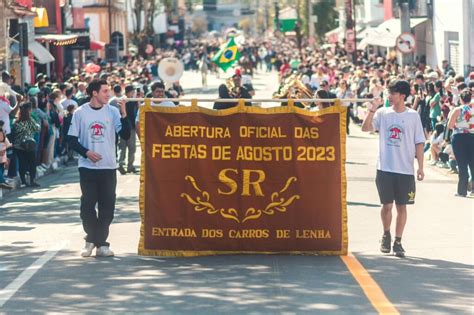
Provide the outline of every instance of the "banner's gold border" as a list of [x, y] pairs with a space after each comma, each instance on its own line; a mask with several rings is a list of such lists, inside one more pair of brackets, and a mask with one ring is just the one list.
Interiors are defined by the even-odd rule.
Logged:
[[341, 101], [336, 99], [335, 106], [333, 106], [343, 110], [339, 112], [340, 122], [339, 124], [340, 128], [340, 154], [341, 183], [341, 205], [342, 209], [341, 217], [342, 221], [341, 224], [342, 236], [341, 240], [342, 242], [340, 255], [347, 255], [348, 251], [348, 230], [347, 199], [347, 192], [346, 163], [346, 136], [347, 112], [348, 108], [344, 106], [341, 106]]
[[140, 238], [138, 248], [138, 253], [141, 255], [140, 253], [145, 250], [145, 179], [146, 173], [145, 158], [145, 154], [144, 150], [145, 146], [145, 112], [150, 111], [151, 105], [151, 101], [148, 99], [146, 99], [144, 104], [139, 112], [139, 127], [141, 155], [140, 181], [139, 202], [139, 206], [141, 222], [140, 229]]
[[257, 255], [280, 255], [284, 254], [299, 255], [326, 256], [343, 255], [342, 251], [213, 251], [171, 250], [154, 250], [140, 249], [138, 253], [139, 255], [152, 256], [175, 257], [194, 257], [199, 256], [222, 255], [234, 255], [238, 254]]
[[[346, 139], [347, 107], [341, 106], [341, 102], [338, 99], [333, 106], [314, 112], [303, 109], [293, 106], [284, 106], [265, 108], [250, 106], [243, 106], [243, 102], [239, 101], [239, 105], [228, 109], [220, 110], [214, 110], [197, 106], [197, 100], [193, 100], [190, 106], [167, 107], [159, 106], [151, 106], [151, 100], [145, 99], [144, 105], [140, 107], [140, 114], [139, 118], [140, 124], [140, 141], [142, 153], [141, 160], [139, 203], [141, 221], [140, 236], [138, 251], [138, 255], [153, 256], [188, 257], [218, 255], [249, 254], [271, 254], [318, 255], [347, 255], [348, 251], [347, 185], [345, 164], [346, 158]], [[190, 113], [195, 112], [202, 113], [213, 116], [225, 116], [237, 113], [274, 114], [295, 113], [307, 116], [321, 116], [327, 114], [335, 113], [339, 114], [340, 141], [341, 197], [341, 228], [342, 232], [341, 243], [341, 250], [337, 251], [277, 251], [273, 252], [265, 251], [208, 251], [174, 250], [153, 250], [145, 249], [145, 182], [146, 170], [144, 149], [146, 144], [145, 141], [145, 114], [149, 112], [178, 113]]]
[[335, 100], [335, 105], [318, 111], [311, 111], [294, 106], [282, 106], [263, 108], [265, 107], [249, 106], [245, 106], [243, 102], [237, 106], [231, 108], [219, 110], [215, 110], [198, 106], [197, 104], [198, 100], [197, 99], [192, 101], [190, 106], [178, 106], [174, 107], [156, 106], [151, 106], [151, 102], [149, 99], [145, 99], [145, 104], [140, 107], [140, 114], [143, 112], [152, 112], [175, 113], [190, 113], [194, 112], [203, 113], [212, 116], [225, 116], [237, 113], [273, 114], [286, 113], [295, 113], [307, 116], [319, 116], [332, 113], [345, 113], [347, 108], [345, 106], [341, 106], [339, 100]]

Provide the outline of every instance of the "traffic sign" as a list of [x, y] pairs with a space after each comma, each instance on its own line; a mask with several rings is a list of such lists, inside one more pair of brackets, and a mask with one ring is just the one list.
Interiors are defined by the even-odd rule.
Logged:
[[106, 61], [110, 63], [118, 62], [118, 50], [116, 45], [112, 44], [107, 44], [106, 43], [105, 48]]
[[416, 41], [414, 35], [406, 32], [399, 35], [396, 40], [396, 49], [402, 53], [403, 54], [408, 54], [414, 52], [416, 47]]
[[348, 54], [350, 54], [354, 52], [356, 47], [355, 45], [355, 41], [353, 40], [346, 40], [345, 45], [345, 49]]
[[355, 33], [353, 29], [347, 29], [346, 32], [346, 37], [345, 35], [346, 40], [353, 41], [355, 40]]

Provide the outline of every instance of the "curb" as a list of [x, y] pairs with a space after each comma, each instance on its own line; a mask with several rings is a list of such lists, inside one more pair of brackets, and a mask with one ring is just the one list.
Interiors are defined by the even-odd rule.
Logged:
[[[63, 169], [64, 167], [77, 164], [77, 158], [67, 164], [67, 156], [62, 156], [58, 161], [54, 161], [46, 170], [42, 167], [38, 166], [37, 167], [36, 179], [39, 179], [43, 177], [48, 175], [53, 174], [58, 170]], [[13, 186], [13, 189], [8, 189], [0, 188], [0, 200], [7, 196], [13, 192], [20, 189], [21, 182], [19, 176], [17, 176], [12, 180], [6, 182]], [[29, 182], [29, 175], [26, 175], [26, 181]]]

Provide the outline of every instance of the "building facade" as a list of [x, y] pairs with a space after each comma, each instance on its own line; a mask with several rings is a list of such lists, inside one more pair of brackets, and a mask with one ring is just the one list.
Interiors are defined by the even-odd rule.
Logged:
[[433, 0], [433, 13], [426, 34], [426, 53], [427, 63], [431, 65], [441, 65], [443, 60], [447, 60], [457, 73], [466, 75], [473, 70], [474, 64], [474, 34], [473, 30], [474, 20], [474, 0]]
[[[432, 67], [441, 66], [443, 60], [447, 60], [457, 73], [467, 75], [472, 69], [474, 65], [474, 38], [472, 30], [474, 23], [474, 0], [417, 0], [410, 2], [410, 29], [416, 40], [416, 47], [413, 54], [415, 62], [422, 62]], [[400, 54], [396, 49], [396, 38], [401, 34], [400, 9], [398, 0], [364, 0], [365, 12], [368, 6], [379, 10], [383, 1], [383, 21], [380, 21], [380, 12], [371, 17], [366, 16], [363, 23], [379, 25], [375, 27], [366, 29], [360, 38], [358, 49], [366, 49], [373, 46], [372, 51], [381, 54], [395, 53]]]
[[[92, 41], [110, 44], [112, 43], [111, 35], [114, 33], [122, 35], [123, 41], [123, 50], [120, 50], [123, 55], [126, 52], [128, 44], [127, 4], [127, 0], [115, 0], [111, 1], [107, 0], [73, 0], [73, 13], [75, 16], [74, 20], [79, 22], [83, 21], [83, 27], [89, 30], [90, 36]], [[97, 51], [99, 57], [105, 58], [105, 50], [101, 49]]]

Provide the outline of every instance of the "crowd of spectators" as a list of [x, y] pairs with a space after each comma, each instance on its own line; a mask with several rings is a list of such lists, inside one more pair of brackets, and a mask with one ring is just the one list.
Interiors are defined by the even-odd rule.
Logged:
[[[250, 78], [256, 71], [277, 72], [283, 88], [288, 77], [296, 75], [306, 89], [319, 98], [370, 98], [381, 96], [386, 100], [383, 106], [388, 106], [387, 87], [390, 81], [396, 79], [408, 80], [413, 88], [406, 104], [419, 112], [426, 137], [425, 153], [429, 163], [437, 167], [449, 169], [453, 173], [459, 173], [456, 154], [451, 143], [453, 127], [448, 128], [449, 117], [455, 109], [463, 105], [461, 95], [470, 95], [474, 90], [474, 71], [466, 77], [454, 71], [447, 62], [433, 68], [419, 61], [413, 66], [399, 66], [395, 55], [381, 56], [369, 51], [359, 51], [354, 58], [337, 45], [317, 47], [303, 40], [302, 49], [298, 49], [296, 40], [283, 37], [263, 38], [248, 38], [240, 45], [241, 57], [236, 64]], [[83, 71], [69, 74], [64, 82], [52, 82], [45, 74], [38, 74], [32, 86], [18, 87], [8, 72], [3, 71], [0, 89], [0, 120], [2, 124], [0, 135], [0, 164], [5, 170], [5, 181], [0, 175], [0, 187], [11, 188], [7, 180], [20, 176], [21, 186], [38, 186], [35, 180], [36, 170], [43, 171], [50, 168], [56, 168], [59, 161], [69, 162], [73, 160], [73, 155], [67, 144], [66, 137], [74, 110], [89, 100], [85, 88], [94, 78], [106, 79], [114, 93], [110, 106], [116, 106], [116, 99], [123, 97], [138, 97], [153, 96], [152, 85], [159, 80], [158, 65], [161, 59], [172, 56], [181, 59], [186, 70], [201, 72], [203, 87], [207, 86], [207, 72], [219, 73], [217, 66], [210, 61], [224, 40], [209, 39], [195, 40], [182, 46], [156, 50], [154, 54], [146, 57], [127, 57], [119, 64], [112, 67], [98, 59], [93, 62], [99, 67], [92, 71]], [[364, 102], [347, 102], [349, 119], [355, 124], [360, 124], [365, 114]], [[130, 152], [131, 144], [122, 143], [120, 148], [129, 147], [129, 162], [125, 165], [125, 154], [120, 155], [120, 173], [135, 172]], [[179, 82], [174, 82], [165, 92], [166, 97], [179, 97], [184, 95], [184, 90]], [[128, 102], [129, 117], [136, 117], [139, 103]], [[347, 122], [347, 133], [351, 132]], [[470, 100], [468, 106], [473, 106]]]

